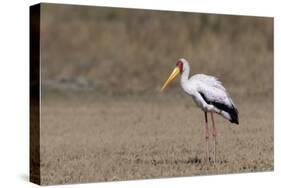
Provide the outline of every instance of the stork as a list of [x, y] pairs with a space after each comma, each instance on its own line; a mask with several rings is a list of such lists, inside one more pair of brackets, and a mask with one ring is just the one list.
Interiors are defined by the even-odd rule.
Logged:
[[189, 78], [190, 70], [189, 62], [185, 58], [181, 58], [177, 61], [176, 66], [160, 90], [163, 91], [169, 83], [171, 83], [177, 76], [177, 75], [181, 74], [181, 78], [180, 80], [181, 86], [185, 93], [191, 96], [198, 107], [202, 109], [204, 113], [205, 121], [205, 133], [206, 155], [206, 159], [210, 162], [209, 151], [209, 136], [208, 117], [207, 113], [209, 112], [211, 114], [212, 126], [213, 146], [214, 158], [214, 163], [216, 160], [216, 142], [217, 130], [215, 125], [214, 114], [215, 113], [220, 115], [234, 124], [239, 124], [238, 111], [233, 101], [220, 81], [215, 77], [203, 74], [196, 74]]

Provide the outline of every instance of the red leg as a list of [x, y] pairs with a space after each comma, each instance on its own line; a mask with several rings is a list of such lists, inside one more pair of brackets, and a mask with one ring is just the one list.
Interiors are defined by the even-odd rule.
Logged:
[[205, 112], [205, 134], [206, 148], [206, 158], [209, 162], [209, 134], [208, 123], [207, 112]]
[[213, 139], [213, 143], [214, 157], [214, 164], [216, 161], [216, 141], [217, 143], [216, 138], [217, 132], [215, 124], [213, 112], [211, 112], [212, 126], [212, 131]]

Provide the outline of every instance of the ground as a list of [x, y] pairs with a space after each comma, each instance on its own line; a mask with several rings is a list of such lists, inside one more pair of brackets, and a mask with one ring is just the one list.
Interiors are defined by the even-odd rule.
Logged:
[[51, 100], [43, 100], [41, 122], [41, 166], [42, 184], [53, 184], [121, 180], [151, 178], [216, 174], [261, 171], [273, 171], [273, 102], [262, 97], [237, 103], [240, 119], [240, 125], [235, 125], [219, 116], [215, 116], [218, 131], [217, 159], [216, 164], [205, 162], [204, 119], [204, 114], [193, 104], [191, 99], [182, 100], [181, 97], [176, 97], [161, 95], [147, 96], [123, 96], [118, 97], [100, 96], [89, 97], [85, 96], [51, 97]]

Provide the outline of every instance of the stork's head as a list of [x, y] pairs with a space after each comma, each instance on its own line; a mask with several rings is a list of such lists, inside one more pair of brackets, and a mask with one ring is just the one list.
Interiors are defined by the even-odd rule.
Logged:
[[189, 73], [189, 64], [187, 60], [183, 58], [179, 58], [181, 59], [178, 59], [176, 63], [176, 67], [175, 67], [170, 75], [164, 84], [161, 89], [161, 91], [163, 91], [167, 85], [171, 82], [180, 74]]

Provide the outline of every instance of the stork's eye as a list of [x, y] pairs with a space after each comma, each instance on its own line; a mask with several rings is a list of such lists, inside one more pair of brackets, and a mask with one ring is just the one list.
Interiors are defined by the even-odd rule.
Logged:
[[183, 70], [183, 63], [181, 61], [177, 61], [176, 66], [179, 67], [181, 74]]

